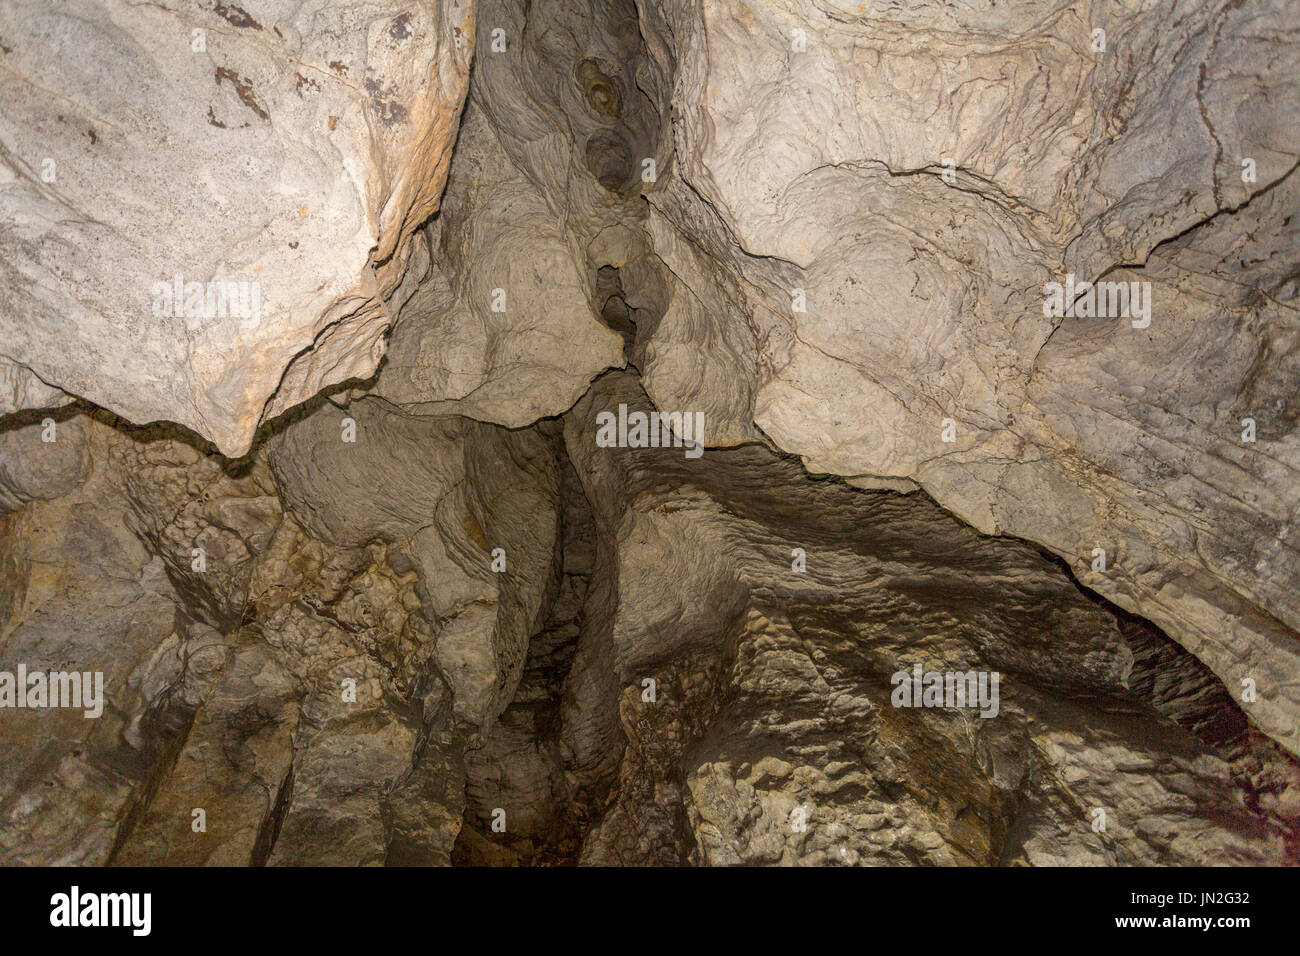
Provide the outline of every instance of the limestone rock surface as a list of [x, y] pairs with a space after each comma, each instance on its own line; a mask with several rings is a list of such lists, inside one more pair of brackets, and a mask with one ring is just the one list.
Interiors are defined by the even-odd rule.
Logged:
[[246, 453], [259, 423], [335, 383], [372, 374], [382, 355], [391, 299], [406, 271], [411, 234], [438, 208], [467, 82], [473, 35], [473, 6], [462, 2], [303, 3], [257, 0], [239, 4], [78, 0], [59, 4], [22, 0], [0, 10], [0, 222], [0, 414], [81, 397], [140, 424], [163, 419], [183, 424], [234, 457]]
[[[1066, 559], [1089, 587], [1160, 625], [1235, 689], [1247, 678], [1270, 688], [1250, 711], [1258, 726], [1294, 752], [1300, 748], [1297, 527], [1300, 454], [1295, 407], [1298, 134], [1294, 3], [1015, 4], [959, 13], [946, 4], [665, 3], [640, 5], [647, 53], [673, 82], [673, 179], [647, 194], [653, 249], [707, 308], [690, 312], [696, 342], [717, 342], [746, 329], [743, 366], [717, 346], [692, 361], [746, 370], [726, 378], [735, 408], [815, 472], [912, 480], [977, 529], [1038, 541]], [[1045, 315], [1046, 285], [1075, 281], [1140, 283], [1148, 313]], [[684, 360], [653, 348], [643, 374], [659, 407], [694, 407], [700, 399], [660, 369]], [[1093, 571], [1097, 548], [1107, 552], [1106, 571]]]
[[[1271, 865], [1300, 863], [1300, 127], [1300, 7], [1287, 0], [948, 3], [943, 0], [380, 0], [342, 3], [18, 1], [0, 8], [0, 668], [101, 673], [104, 711], [0, 707], [0, 862], [162, 865]], [[899, 695], [916, 673], [957, 676], [978, 699]]]

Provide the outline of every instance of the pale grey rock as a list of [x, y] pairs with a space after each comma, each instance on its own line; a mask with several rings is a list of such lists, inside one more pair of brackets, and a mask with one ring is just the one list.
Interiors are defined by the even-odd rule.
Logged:
[[[716, 343], [688, 359], [650, 343], [644, 377], [661, 409], [705, 404], [681, 379], [683, 363], [731, 367], [711, 405], [731, 408], [816, 472], [914, 482], [980, 530], [1037, 540], [1064, 557], [1091, 588], [1159, 624], [1237, 691], [1248, 677], [1262, 690], [1247, 712], [1260, 728], [1294, 752], [1300, 747], [1300, 699], [1297, 695], [1296, 476], [1293, 339], [1297, 136], [1293, 5], [1274, 3], [1049, 8], [1028, 4], [961, 14], [943, 5], [824, 7], [785, 2], [715, 5], [641, 4], [648, 53], [673, 80], [674, 180], [649, 195], [648, 234], [655, 252], [706, 306], [689, 320], [694, 341]], [[1043, 311], [1045, 283], [1089, 280], [1150, 282], [1151, 325], [1134, 329], [1129, 317], [1049, 317]], [[1090, 572], [1096, 547], [1108, 550], [1106, 574]], [[1262, 430], [1253, 444], [1240, 440], [1247, 416]], [[1093, 49], [1095, 29], [1106, 30], [1105, 50]]]
[[[278, 865], [836, 865], [1271, 864], [1295, 862], [1300, 740], [1296, 396], [1297, 10], [1280, 0], [1089, 5], [647, 0], [285, 6], [275, 0], [187, 9], [83, 0], [57, 9], [22, 3], [0, 12], [0, 64], [22, 79], [0, 93], [0, 260], [0, 660], [40, 662], [105, 670], [110, 693], [105, 719], [0, 711], [0, 861]], [[1002, 674], [999, 715], [891, 705], [892, 674], [914, 663]], [[264, 282], [261, 321], [153, 316], [152, 285], [175, 274]], [[597, 447], [593, 416], [618, 407], [704, 413], [706, 452]], [[1150, 283], [1151, 321], [1044, 312], [1045, 285], [1065, 278]], [[42, 442], [42, 410], [89, 398], [58, 415], [58, 442]]]
[[459, 414], [516, 428], [561, 413], [574, 403], [597, 373], [622, 362], [622, 339], [592, 314], [583, 275], [553, 210], [545, 203], [536, 186], [513, 166], [481, 114], [471, 105], [463, 122], [441, 215], [430, 231], [436, 266], [400, 312], [376, 393], [396, 405], [425, 414]]
[[[467, 82], [473, 32], [473, 7], [459, 2], [303, 4], [270, 0], [204, 5], [87, 0], [55, 5], [24, 0], [0, 10], [0, 61], [8, 78], [0, 94], [0, 218], [7, 224], [0, 242], [0, 351], [5, 369], [0, 412], [48, 404], [58, 388], [141, 423], [162, 419], [182, 423], [233, 456], [245, 453], [260, 422], [329, 385], [374, 373], [390, 318], [386, 302], [403, 278], [411, 233], [437, 208]], [[165, 298], [177, 274], [187, 283], [242, 282], [242, 311], [195, 315]]]
[[54, 408], [69, 402], [73, 399], [57, 388], [50, 387], [26, 368], [0, 356], [0, 415], [7, 415], [25, 409]]

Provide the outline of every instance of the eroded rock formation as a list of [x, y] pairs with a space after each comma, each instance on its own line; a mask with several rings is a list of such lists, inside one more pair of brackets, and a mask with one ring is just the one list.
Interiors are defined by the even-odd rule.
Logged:
[[394, 294], [407, 271], [412, 233], [438, 208], [468, 78], [473, 7], [456, 2], [328, 3], [156, 3], [86, 0], [57, 5], [23, 0], [0, 10], [0, 54], [5, 80], [0, 212], [0, 290], [11, 309], [0, 329], [0, 413], [47, 405], [59, 391], [94, 402], [134, 421], [170, 420], [185, 425], [233, 456], [246, 452], [259, 422], [337, 382], [374, 373]]
[[[1283, 0], [966, 5], [776, 0], [434, 0], [384, 3], [135, 5], [88, 0], [0, 9], [0, 859], [6, 862], [110, 864], [1247, 864], [1295, 862], [1300, 851], [1300, 444], [1296, 415], [1300, 10]], [[101, 674], [101, 713], [38, 702], [6, 705], [4, 679], [22, 673]]]

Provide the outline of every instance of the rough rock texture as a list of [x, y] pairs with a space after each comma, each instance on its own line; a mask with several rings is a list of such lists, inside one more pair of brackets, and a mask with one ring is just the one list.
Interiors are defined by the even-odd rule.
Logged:
[[[1153, 633], [1083, 596], [1065, 573], [1031, 548], [982, 538], [919, 496], [854, 492], [835, 482], [809, 482], [795, 464], [754, 446], [716, 452], [695, 464], [670, 451], [651, 449], [614, 455], [592, 447], [593, 411], [620, 402], [650, 408], [629, 378], [604, 379], [568, 420], [565, 439], [593, 500], [605, 550], [594, 592], [610, 596], [610, 627], [580, 647], [571, 674], [562, 739], [580, 775], [601, 768], [623, 738], [618, 798], [582, 847], [584, 862], [811, 863], [1107, 863], [1284, 860], [1295, 810], [1295, 768], [1271, 745], [1248, 741], [1239, 718], [1220, 736], [1196, 733], [1175, 702], [1200, 692], [1205, 674], [1188, 655], [1165, 653], [1163, 699], [1151, 692]], [[926, 670], [1001, 672], [1001, 711], [990, 720], [966, 711], [936, 711], [930, 720], [891, 706], [890, 675], [920, 662]], [[1110, 815], [1104, 835], [1076, 822], [1100, 806]], [[1276, 781], [1282, 790], [1241, 802], [1260, 777]], [[792, 570], [794, 547], [806, 551], [807, 571]], [[796, 807], [805, 808], [806, 830], [789, 825]], [[656, 700], [643, 699], [646, 678], [657, 680]], [[1208, 709], [1231, 707], [1223, 693]]]
[[[448, 859], [463, 809], [463, 754], [512, 698], [530, 635], [538, 629], [555, 593], [557, 512], [554, 440], [535, 431], [511, 432], [463, 419], [418, 420], [399, 415], [367, 398], [347, 413], [358, 426], [355, 443], [342, 441], [341, 410], [325, 402], [275, 436], [268, 467], [259, 458], [235, 468], [155, 429], [127, 435], [91, 418], [78, 419], [79, 435], [88, 433], [96, 465], [89, 480], [56, 500], [39, 500], [4, 518], [4, 665], [104, 670], [109, 705], [98, 722], [64, 710], [3, 712], [5, 855], [10, 861], [233, 864], [427, 862]], [[493, 573], [491, 540], [505, 543], [505, 571]], [[192, 832], [192, 811], [204, 810], [206, 831]]]
[[[439, 0], [358, 4], [32, 4], [0, 9], [0, 670], [102, 671], [104, 712], [0, 707], [0, 862], [113, 864], [814, 865], [1278, 864], [1300, 862], [1300, 450], [1298, 388], [1300, 9], [1284, 0], [961, 4], [823, 0]], [[702, 448], [608, 446], [598, 429], [617, 410], [703, 415]], [[946, 702], [900, 707], [897, 678], [916, 668], [1000, 678], [996, 714]], [[259, 317], [152, 308], [174, 277], [258, 283]], [[1125, 283], [1129, 309], [1080, 297], [1091, 282]]]
[[582, 394], [593, 377], [611, 365], [622, 365], [622, 339], [591, 312], [584, 277], [556, 226], [557, 213], [504, 155], [494, 133], [476, 108], [466, 110], [441, 216], [429, 232], [436, 263], [400, 313], [376, 393], [405, 409], [428, 414], [454, 412], [516, 428], [565, 411]]
[[[79, 0], [59, 4], [22, 0], [0, 9], [0, 222], [0, 413], [51, 404], [54, 389], [87, 399], [136, 422], [175, 420], [211, 440], [227, 455], [244, 454], [259, 422], [337, 382], [372, 374], [380, 358], [393, 295], [407, 268], [410, 234], [437, 209], [468, 78], [473, 32], [472, 5], [460, 2], [304, 3], [261, 0], [246, 4]], [[238, 307], [206, 298], [209, 283], [244, 283]], [[169, 293], [177, 275], [197, 286], [178, 300]]]
[[[641, 5], [648, 48], [660, 72], [674, 75], [674, 179], [649, 195], [653, 247], [705, 308], [692, 310], [691, 341], [708, 342], [743, 329], [745, 366], [732, 399], [776, 443], [818, 471], [911, 479], [981, 531], [1037, 540], [1068, 560], [1089, 587], [1163, 627], [1235, 689], [1247, 677], [1264, 689], [1249, 713], [1258, 726], [1294, 752], [1300, 749], [1298, 650], [1296, 365], [1297, 161], [1296, 6], [1285, 3], [1012, 5], [965, 16], [945, 6], [666, 3]], [[1042, 286], [1067, 277], [1150, 282], [1150, 326], [1138, 330], [1127, 317], [1046, 317]], [[659, 407], [697, 407], [704, 402], [692, 388], [672, 387], [653, 346], [643, 372]], [[1093, 548], [1108, 551], [1107, 571], [1092, 573]], [[1242, 442], [1244, 417], [1257, 423], [1254, 443]], [[697, 367], [713, 365], [714, 350], [696, 352]], [[1105, 51], [1094, 51], [1093, 29], [1106, 31]], [[1246, 158], [1253, 160], [1254, 181], [1242, 181]]]

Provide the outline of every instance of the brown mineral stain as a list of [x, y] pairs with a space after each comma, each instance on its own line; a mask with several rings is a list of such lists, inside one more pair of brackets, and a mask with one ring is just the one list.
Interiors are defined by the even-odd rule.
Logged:
[[219, 2], [214, 6], [214, 12], [225, 19], [233, 25], [240, 28], [252, 28], [260, 31], [264, 28], [246, 11], [234, 4], [228, 6]]
[[335, 115], [330, 115], [328, 118], [328, 127], [330, 131], [334, 131], [336, 127], [339, 117]]
[[346, 66], [340, 60], [334, 60], [329, 62], [329, 68], [339, 75], [346, 75], [348, 71]]
[[309, 217], [309, 211], [308, 206], [304, 205], [299, 208], [298, 213], [300, 217], [305, 218]]
[[253, 96], [251, 81], [243, 80], [237, 72], [224, 67], [218, 67], [215, 72], [215, 79], [216, 85], [221, 86], [224, 81], [229, 81], [234, 88], [240, 100], [261, 119], [269, 121], [269, 115]]

